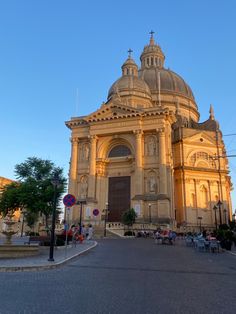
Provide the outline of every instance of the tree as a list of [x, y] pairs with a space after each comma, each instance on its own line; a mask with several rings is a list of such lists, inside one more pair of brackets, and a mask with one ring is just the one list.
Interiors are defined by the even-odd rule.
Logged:
[[5, 217], [9, 211], [13, 212], [17, 210], [17, 209], [21, 209], [20, 190], [20, 184], [16, 182], [11, 182], [13, 183], [4, 186], [1, 191], [0, 206], [0, 211], [1, 215]]
[[134, 224], [136, 219], [137, 215], [134, 209], [132, 208], [128, 210], [123, 213], [122, 218], [122, 222], [125, 224], [123, 225], [132, 226]]
[[53, 209], [54, 193], [54, 187], [51, 180], [57, 174], [60, 184], [55, 191], [56, 193], [56, 205], [58, 206], [61, 196], [65, 190], [66, 180], [63, 175], [63, 169], [54, 165], [54, 163], [49, 160], [45, 160], [35, 157], [30, 157], [24, 162], [15, 166], [15, 172], [18, 182], [7, 186], [3, 191], [0, 202], [0, 210], [4, 215], [10, 210], [16, 210], [16, 208], [26, 208], [28, 215], [26, 213], [26, 221], [28, 216], [30, 220], [26, 222], [30, 225], [34, 225], [33, 219], [37, 219], [38, 214], [41, 213], [45, 215], [46, 223], [46, 227], [48, 224], [48, 218], [51, 214]]

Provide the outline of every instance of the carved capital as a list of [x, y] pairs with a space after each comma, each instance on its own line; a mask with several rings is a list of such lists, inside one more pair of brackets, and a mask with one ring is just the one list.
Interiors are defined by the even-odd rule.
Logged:
[[141, 129], [137, 129], [139, 130], [134, 130], [133, 132], [137, 137], [142, 136], [143, 132]]
[[78, 144], [79, 140], [79, 138], [77, 137], [74, 137], [70, 138], [71, 143], [74, 144]]
[[98, 139], [97, 135], [89, 135], [88, 137], [92, 143], [93, 142], [94, 142], [98, 140]]
[[165, 128], [164, 127], [162, 128], [156, 129], [157, 132], [162, 136], [166, 135], [165, 134]]

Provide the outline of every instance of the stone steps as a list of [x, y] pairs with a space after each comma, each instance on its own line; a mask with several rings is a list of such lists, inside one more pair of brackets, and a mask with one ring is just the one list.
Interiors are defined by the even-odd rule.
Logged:
[[[94, 232], [93, 237], [95, 239], [99, 239], [104, 238], [104, 233], [104, 229], [98, 228], [94, 228]], [[106, 236], [105, 238], [112, 238], [110, 239], [121, 238], [118, 235], [114, 234], [108, 230], [106, 230]]]

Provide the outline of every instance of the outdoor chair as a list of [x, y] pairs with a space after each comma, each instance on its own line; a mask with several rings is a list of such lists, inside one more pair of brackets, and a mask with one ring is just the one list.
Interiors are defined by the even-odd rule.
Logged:
[[205, 245], [204, 240], [200, 239], [198, 240], [197, 241], [197, 250], [200, 251], [205, 251]]
[[189, 237], [188, 236], [185, 240], [186, 246], [193, 246], [193, 239]]
[[210, 252], [215, 253], [215, 252], [219, 252], [219, 245], [217, 241], [210, 241], [210, 244], [209, 249], [210, 247]]

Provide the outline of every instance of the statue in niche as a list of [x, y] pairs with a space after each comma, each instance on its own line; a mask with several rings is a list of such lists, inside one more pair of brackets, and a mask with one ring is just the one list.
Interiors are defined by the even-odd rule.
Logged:
[[147, 146], [147, 152], [149, 156], [157, 155], [156, 154], [156, 142], [154, 137], [152, 136], [151, 135], [148, 139]]
[[89, 158], [89, 145], [90, 144], [86, 143], [83, 145], [82, 152], [82, 159], [84, 160], [88, 160]]
[[151, 173], [148, 178], [148, 192], [151, 193], [155, 193], [156, 191], [156, 177], [155, 173]]
[[88, 180], [87, 176], [82, 176], [81, 180], [80, 181], [80, 196], [81, 198], [85, 198], [87, 197], [88, 189]]

